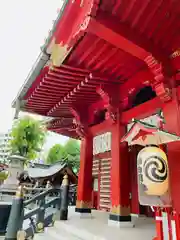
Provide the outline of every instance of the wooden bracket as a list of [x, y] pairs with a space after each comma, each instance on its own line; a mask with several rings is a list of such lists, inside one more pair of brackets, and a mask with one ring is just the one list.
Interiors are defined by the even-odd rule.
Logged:
[[151, 84], [152, 87], [155, 91], [157, 96], [164, 102], [170, 101], [172, 99], [171, 88], [169, 87], [169, 83], [168, 78], [165, 77], [163, 73], [163, 69], [162, 64], [157, 61], [152, 55], [150, 55], [144, 60], [150, 70], [153, 74], [154, 76], [154, 80]]
[[160, 83], [155, 85], [154, 88], [156, 92], [156, 95], [160, 97], [160, 98], [163, 102], [167, 102], [171, 100], [172, 98], [172, 92], [170, 88], [169, 89], [168, 85], [162, 82]]
[[79, 107], [74, 107], [76, 106], [72, 107], [71, 108], [71, 113], [72, 113], [74, 117], [73, 121], [74, 127], [75, 125], [76, 132], [80, 138], [84, 138], [87, 134], [87, 120], [85, 116], [85, 115], [82, 114], [83, 110]]
[[107, 110], [106, 119], [110, 119], [113, 121], [111, 122], [116, 122], [117, 118], [118, 111], [119, 107], [119, 97], [120, 93], [119, 91], [119, 87], [115, 85], [110, 85], [111, 84], [107, 85], [102, 85], [96, 89], [96, 91], [101, 97], [104, 103], [104, 106]]

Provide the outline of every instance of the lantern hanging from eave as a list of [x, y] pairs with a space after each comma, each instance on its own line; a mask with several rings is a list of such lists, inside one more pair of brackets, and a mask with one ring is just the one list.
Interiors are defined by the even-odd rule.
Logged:
[[139, 201], [141, 205], [158, 206], [164, 207], [167, 206], [171, 206], [171, 201], [169, 191], [169, 178], [168, 161], [166, 153], [158, 146], [166, 143], [180, 140], [179, 136], [166, 132], [162, 130], [157, 127], [135, 119], [131, 128], [125, 136], [121, 140], [121, 142], [127, 141], [129, 145], [140, 145], [145, 147], [138, 153], [137, 160], [138, 187]]
[[169, 173], [167, 156], [163, 150], [157, 147], [151, 146], [147, 146], [149, 147], [144, 147], [139, 153], [137, 157], [137, 163], [138, 185], [138, 189], [139, 201], [141, 205], [159, 206], [163, 207], [167, 206], [171, 206], [171, 201], [169, 191]]

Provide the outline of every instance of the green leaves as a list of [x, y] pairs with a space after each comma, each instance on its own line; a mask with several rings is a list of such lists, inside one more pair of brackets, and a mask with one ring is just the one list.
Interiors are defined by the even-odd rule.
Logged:
[[48, 164], [52, 164], [58, 161], [59, 161], [64, 158], [64, 149], [62, 145], [60, 144], [55, 144], [49, 151], [46, 161]]
[[29, 116], [20, 119], [14, 124], [11, 135], [12, 136], [12, 140], [10, 141], [10, 145], [12, 153], [14, 154], [18, 154], [28, 159], [32, 159], [36, 158], [37, 150], [37, 149], [41, 149], [42, 145], [44, 144], [46, 133], [45, 129], [41, 122], [38, 121]]
[[0, 179], [1, 181], [7, 179], [8, 175], [8, 171], [3, 171], [5, 170], [1, 171], [0, 172]]
[[77, 172], [79, 168], [80, 154], [80, 145], [78, 141], [73, 139], [69, 139], [65, 145], [63, 146], [60, 144], [56, 144], [50, 149], [47, 157], [46, 162], [50, 164], [53, 164], [58, 161], [62, 161], [62, 163], [66, 163], [72, 167], [74, 170], [75, 168]]

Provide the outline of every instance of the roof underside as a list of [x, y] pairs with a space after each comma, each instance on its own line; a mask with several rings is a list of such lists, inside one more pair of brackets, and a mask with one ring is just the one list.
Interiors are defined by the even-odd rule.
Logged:
[[[21, 99], [25, 100], [22, 109], [26, 111], [48, 116], [55, 117], [51, 124], [50, 129], [59, 133], [69, 136], [76, 137], [76, 133], [73, 127], [73, 116], [70, 109], [75, 105], [82, 105], [88, 109], [90, 105], [99, 101], [101, 97], [96, 93], [96, 88], [102, 84], [111, 84], [121, 88], [121, 86], [127, 86], [120, 97], [125, 109], [129, 107], [126, 103], [127, 97], [142, 88], [150, 79], [150, 74], [142, 81], [135, 81], [134, 77], [140, 72], [146, 72], [147, 68], [143, 60], [131, 53], [131, 49], [125, 50], [118, 46], [118, 36], [124, 37], [147, 52], [152, 53], [158, 60], [162, 61], [166, 64], [170, 55], [177, 47], [180, 37], [180, 13], [180, 5], [178, 0], [111, 0], [113, 1], [105, 0], [100, 1], [96, 0], [91, 0], [89, 5], [85, 2], [80, 9], [71, 1], [67, 2], [63, 13], [58, 23], [55, 34], [64, 44], [68, 45], [71, 49], [60, 67], [56, 67], [51, 64], [47, 64], [40, 72], [25, 94], [21, 95]], [[85, 15], [90, 15], [91, 19], [87, 22], [83, 23]], [[71, 25], [74, 20], [78, 18], [77, 26]], [[65, 31], [67, 25], [70, 29], [63, 36], [63, 30]], [[81, 11], [87, 7], [87, 11]], [[114, 35], [110, 35], [112, 29]], [[66, 24], [71, 21], [70, 25]], [[60, 33], [57, 32], [59, 27]], [[131, 80], [131, 84], [127, 83]]]

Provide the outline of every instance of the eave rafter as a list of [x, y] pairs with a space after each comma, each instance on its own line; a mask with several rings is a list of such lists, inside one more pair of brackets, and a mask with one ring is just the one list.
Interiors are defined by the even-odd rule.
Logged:
[[[47, 107], [47, 103], [49, 100], [49, 108], [50, 108], [58, 102], [60, 98], [64, 95], [65, 92], [68, 92], [79, 83], [80, 79], [78, 79], [73, 76], [74, 72], [74, 69], [70, 69], [66, 67], [68, 66], [64, 66], [61, 68], [62, 72], [57, 68], [52, 68], [52, 66], [43, 78], [39, 85], [34, 89], [33, 93], [29, 96], [27, 105], [33, 105], [37, 100], [41, 103], [43, 103], [44, 102]], [[57, 78], [51, 76], [50, 74], [52, 74], [54, 69], [58, 72], [56, 75]], [[87, 76], [87, 71], [83, 71], [83, 76]], [[69, 71], [70, 75], [65, 75], [66, 72]], [[79, 68], [75, 74], [79, 73]], [[65, 78], [67, 83], [64, 83]]]
[[90, 18], [88, 27], [87, 28], [87, 32], [91, 33], [108, 42], [120, 49], [134, 56], [143, 61], [148, 56], [152, 54], [158, 61], [162, 62], [165, 68], [169, 70], [169, 60], [167, 56], [169, 56], [171, 52], [167, 52], [163, 49], [161, 49], [161, 46], [155, 44], [147, 38], [146, 38], [130, 27], [128, 24], [120, 22], [117, 18], [111, 15], [108, 16], [108, 14], [101, 11], [100, 11], [96, 18]]
[[[76, 100], [76, 95], [80, 92], [83, 87], [88, 87], [89, 79], [87, 78], [82, 81], [74, 88], [65, 96], [51, 109], [49, 110], [48, 115], [50, 115], [58, 110], [62, 104], [69, 102], [69, 103], [73, 102], [73, 98], [75, 102]], [[94, 99], [95, 101], [95, 96], [88, 96], [87, 98], [90, 102]], [[87, 97], [83, 96], [81, 97], [86, 99], [86, 98]]]
[[[168, 59], [162, 54], [158, 53], [154, 47], [153, 52], [158, 58], [158, 60], [153, 56], [152, 53], [146, 50], [128, 39], [132, 38], [126, 38], [126, 34], [129, 30], [122, 24], [117, 27], [113, 17], [107, 18], [109, 17], [99, 13], [99, 17], [93, 18], [90, 19], [87, 31], [108, 42], [112, 45], [122, 50], [144, 62], [152, 73], [154, 77], [152, 84], [152, 86], [156, 92], [157, 96], [159, 96], [164, 101], [169, 101], [171, 98], [171, 94], [169, 88], [167, 86], [168, 82], [164, 75], [164, 70], [167, 65]], [[161, 62], [157, 61], [162, 59], [163, 65]], [[133, 35], [137, 38], [136, 34]]]
[[[92, 75], [89, 70], [85, 70], [80, 68], [76, 68], [66, 65], [61, 65], [61, 67], [55, 67], [50, 65], [48, 70], [43, 76], [41, 81], [31, 93], [28, 98], [26, 106], [29, 110], [35, 108], [45, 113], [49, 112], [52, 108], [54, 106], [61, 102], [61, 106], [56, 110], [54, 116], [58, 116], [57, 113], [59, 114], [59, 111], [64, 110], [68, 111], [68, 108], [77, 101], [84, 101], [88, 104], [92, 104], [92, 103], [97, 101], [98, 97], [95, 90], [98, 84], [108, 84], [109, 80], [103, 76], [99, 75]], [[111, 81], [114, 84], [119, 84], [119, 79]]]
[[[109, 79], [101, 77], [91, 74], [89, 74], [89, 76], [84, 78], [79, 84], [72, 89], [64, 96], [60, 100], [54, 107], [49, 110], [47, 114], [50, 116], [53, 116], [65, 103], [69, 103], [69, 106], [74, 103], [78, 101], [76, 100], [85, 100], [86, 103], [91, 104], [97, 101], [99, 97], [95, 90], [96, 90], [97, 86], [101, 84], [105, 84], [103, 85], [109, 84]], [[117, 81], [111, 81], [111, 83], [117, 86], [118, 85], [119, 85], [118, 79]]]

